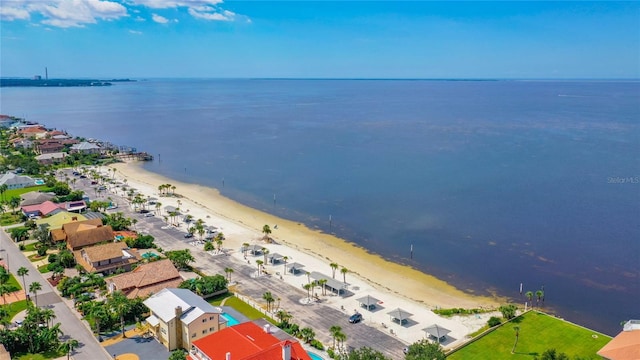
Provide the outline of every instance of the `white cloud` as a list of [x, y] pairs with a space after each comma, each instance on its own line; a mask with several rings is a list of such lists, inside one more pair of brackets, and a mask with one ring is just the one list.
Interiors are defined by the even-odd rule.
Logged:
[[25, 9], [15, 5], [10, 2], [6, 2], [8, 3], [3, 3], [0, 7], [0, 19], [6, 21], [21, 20], [25, 20], [30, 18], [29, 12]]
[[224, 1], [221, 0], [131, 0], [131, 3], [151, 8], [158, 9], [185, 7], [191, 8], [201, 6], [211, 6], [220, 4]]
[[127, 9], [121, 4], [115, 1], [103, 0], [3, 0], [2, 10], [2, 20], [29, 19], [32, 14], [40, 14], [43, 18], [42, 23], [58, 27], [82, 27], [86, 24], [96, 23], [98, 19], [109, 20], [115, 19], [127, 16]]
[[[113, 20], [129, 16], [129, 11], [133, 14], [138, 14], [141, 7], [156, 9], [185, 9], [194, 18], [210, 21], [234, 21], [243, 20], [249, 23], [252, 21], [247, 17], [222, 8], [223, 0], [2, 0], [0, 8], [0, 19], [4, 21], [27, 20], [39, 19], [42, 24], [65, 28], [70, 27], [83, 27], [89, 24], [94, 24], [101, 20]], [[163, 16], [153, 13], [152, 20], [158, 23], [165, 24], [170, 21], [179, 22], [175, 20], [170, 20]], [[134, 21], [145, 21], [140, 16], [136, 16]]]
[[201, 9], [191, 8], [188, 9], [189, 14], [196, 18], [207, 20], [220, 21], [233, 21], [236, 14], [230, 11], [225, 10], [221, 12], [215, 12], [215, 9], [210, 8], [206, 7], [206, 9], [200, 8]]
[[143, 32], [134, 30], [129, 30], [129, 33], [136, 35], [140, 35], [144, 33]]
[[154, 13], [153, 15], [152, 13], [152, 19], [153, 21], [161, 24], [165, 24], [169, 22], [170, 21], [166, 18], [160, 15]]

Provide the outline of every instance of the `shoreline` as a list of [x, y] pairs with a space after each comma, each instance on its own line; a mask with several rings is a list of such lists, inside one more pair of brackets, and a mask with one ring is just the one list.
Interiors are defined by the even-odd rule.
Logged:
[[[197, 208], [206, 214], [206, 223], [212, 218], [216, 227], [221, 222], [228, 223], [222, 228], [226, 238], [224, 246], [237, 250], [244, 242], [252, 244], [262, 243], [262, 226], [268, 223], [272, 229], [270, 236], [276, 243], [309, 255], [326, 264], [326, 269], [320, 270], [327, 274], [332, 273], [329, 264], [334, 262], [349, 269], [348, 277], [355, 276], [381, 291], [391, 293], [430, 308], [497, 308], [502, 298], [474, 295], [458, 289], [444, 281], [407, 265], [397, 264], [344, 239], [309, 228], [301, 223], [281, 218], [259, 210], [251, 208], [221, 195], [217, 189], [193, 183], [180, 182], [145, 169], [138, 162], [124, 162], [108, 166], [116, 168], [119, 176], [127, 179], [130, 187], [147, 187], [146, 191], [138, 190], [151, 196], [158, 196], [157, 185], [168, 183], [176, 186], [176, 193], [182, 197], [163, 197], [159, 199], [163, 206], [172, 205], [164, 202], [180, 200], [189, 212]], [[371, 269], [383, 269], [372, 274]], [[337, 277], [343, 277], [338, 272]]]

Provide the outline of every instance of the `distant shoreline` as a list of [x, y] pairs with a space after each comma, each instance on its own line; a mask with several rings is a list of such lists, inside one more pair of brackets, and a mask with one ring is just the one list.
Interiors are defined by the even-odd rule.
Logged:
[[37, 78], [33, 79], [21, 78], [0, 78], [0, 87], [95, 87], [112, 86], [114, 82], [131, 82], [136, 80], [124, 79], [99, 80], [97, 79], [41, 79]]

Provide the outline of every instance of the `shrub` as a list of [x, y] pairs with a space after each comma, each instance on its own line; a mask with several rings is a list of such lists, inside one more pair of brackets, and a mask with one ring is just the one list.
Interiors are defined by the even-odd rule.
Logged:
[[489, 327], [493, 327], [498, 325], [501, 324], [501, 320], [497, 317], [493, 316], [488, 320], [488, 325]]
[[37, 252], [38, 256], [45, 256], [47, 251], [47, 248], [45, 246], [41, 246], [37, 248]]
[[48, 257], [48, 263], [50, 264], [54, 263], [58, 261], [58, 257], [57, 254], [50, 254]]
[[20, 244], [19, 245], [19, 249], [20, 251], [24, 251], [26, 248], [26, 246], [22, 243]]
[[311, 346], [319, 350], [324, 350], [324, 348], [323, 344], [319, 341], [315, 339], [313, 339], [310, 343]]

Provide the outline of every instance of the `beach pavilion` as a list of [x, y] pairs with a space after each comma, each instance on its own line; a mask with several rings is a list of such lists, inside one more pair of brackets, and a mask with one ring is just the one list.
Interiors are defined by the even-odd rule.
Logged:
[[283, 256], [277, 253], [272, 253], [274, 254], [269, 254], [267, 257], [268, 262], [272, 264], [274, 264], [278, 263], [283, 260]]
[[375, 308], [377, 304], [380, 300], [373, 297], [369, 295], [365, 296], [356, 300], [359, 304], [360, 306], [365, 308], [370, 311]]
[[386, 313], [391, 317], [391, 321], [399, 323], [400, 325], [404, 325], [413, 314], [410, 313], [400, 308], [398, 308]]
[[246, 251], [249, 251], [252, 255], [256, 256], [262, 253], [263, 246], [257, 245], [251, 245], [247, 247], [246, 246]]
[[326, 283], [324, 285], [325, 288], [329, 288], [331, 291], [336, 293], [340, 295], [345, 292], [344, 288], [345, 284], [341, 282], [319, 272], [314, 271], [310, 273], [310, 277], [316, 281], [317, 284], [321, 280], [326, 280]]
[[297, 263], [293, 262], [295, 263], [291, 263], [286, 266], [287, 267], [287, 271], [295, 275], [296, 274], [302, 271], [302, 268], [306, 267], [305, 266], [301, 264]]
[[428, 337], [431, 337], [437, 340], [439, 343], [445, 340], [446, 340], [446, 335], [451, 332], [450, 330], [435, 324], [432, 325], [427, 327], [421, 330], [424, 330]]

